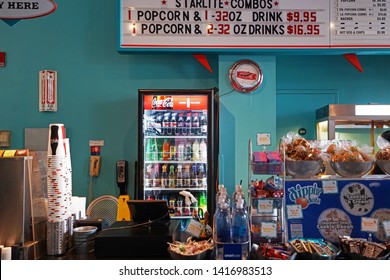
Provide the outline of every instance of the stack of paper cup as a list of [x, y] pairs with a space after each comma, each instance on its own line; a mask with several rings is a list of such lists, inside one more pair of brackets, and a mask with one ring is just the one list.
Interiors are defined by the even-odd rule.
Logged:
[[[71, 212], [72, 207], [72, 199], [71, 201], [72, 195], [72, 168], [71, 164], [70, 147], [69, 138], [65, 138], [64, 140], [66, 153], [65, 158], [65, 169], [66, 169], [65, 173], [65, 177], [67, 188], [67, 197], [69, 198], [68, 201], [69, 203], [68, 208]], [[73, 213], [70, 213], [70, 214], [71, 215]]]
[[[72, 219], [71, 212], [72, 182], [72, 178], [69, 143], [69, 139], [65, 138], [65, 128], [63, 124], [51, 124], [49, 128], [48, 154], [47, 157], [47, 186], [48, 204], [47, 227], [47, 238], [48, 248], [56, 248], [54, 249], [48, 249], [48, 254], [61, 254], [66, 252], [66, 247], [64, 241], [72, 230], [70, 219]], [[55, 244], [60, 241], [62, 245]]]
[[69, 208], [68, 187], [66, 178], [66, 174], [65, 161], [64, 157], [54, 156], [52, 155], [47, 157], [47, 184], [48, 206], [48, 221], [53, 222], [61, 221], [67, 219], [69, 214], [68, 212]]

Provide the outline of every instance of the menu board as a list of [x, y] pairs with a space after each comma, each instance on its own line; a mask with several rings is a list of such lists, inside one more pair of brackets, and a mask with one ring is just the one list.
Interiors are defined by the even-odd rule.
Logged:
[[127, 50], [144, 48], [153, 49], [181, 48], [186, 49], [250, 49], [273, 48], [332, 48], [343, 47], [347, 45], [369, 47], [390, 47], [390, 42], [386, 24], [390, 24], [387, 20], [387, 0], [330, 0], [326, 1], [298, 0], [120, 0], [120, 31], [119, 50]]
[[376, 47], [380, 46], [389, 47], [390, 43], [390, 15], [387, 10], [390, 5], [390, 0], [337, 0], [332, 2], [331, 15], [332, 20], [331, 25], [331, 45], [358, 47], [369, 46]]

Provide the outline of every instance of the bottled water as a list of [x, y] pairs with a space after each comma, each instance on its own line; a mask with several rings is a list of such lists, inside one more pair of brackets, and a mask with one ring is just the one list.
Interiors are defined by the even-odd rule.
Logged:
[[199, 145], [199, 156], [200, 160], [206, 162], [207, 160], [207, 145], [203, 138]]
[[249, 218], [244, 206], [244, 200], [242, 197], [238, 197], [237, 201], [236, 206], [232, 214], [232, 235], [233, 243], [241, 244], [242, 250], [241, 249], [242, 259], [247, 259], [249, 250]]
[[232, 238], [232, 222], [229, 208], [227, 203], [221, 199], [219, 207], [215, 215], [214, 228], [214, 237], [216, 249], [216, 259], [223, 259], [224, 243], [232, 243], [233, 239]]

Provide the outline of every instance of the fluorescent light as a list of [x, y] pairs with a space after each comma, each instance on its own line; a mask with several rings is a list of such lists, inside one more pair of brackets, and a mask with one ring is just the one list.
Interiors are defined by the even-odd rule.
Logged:
[[390, 114], [390, 105], [355, 105], [355, 115], [358, 116], [366, 116], [370, 115], [375, 116], [389, 116]]

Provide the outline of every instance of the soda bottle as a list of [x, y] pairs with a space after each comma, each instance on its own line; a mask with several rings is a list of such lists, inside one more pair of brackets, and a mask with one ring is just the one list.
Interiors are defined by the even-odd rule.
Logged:
[[170, 187], [169, 186], [169, 178], [167, 169], [167, 165], [165, 163], [162, 167], [161, 178], [161, 187], [166, 188]]
[[148, 194], [146, 196], [146, 200], [155, 200], [155, 197], [152, 191], [148, 192]]
[[156, 144], [156, 160], [163, 160], [163, 139], [159, 138], [161, 139], [154, 139], [154, 140]]
[[148, 161], [154, 161], [158, 160], [158, 154], [157, 150], [156, 139], [149, 138], [147, 141], [147, 143], [145, 151], [145, 160]]
[[177, 113], [172, 113], [170, 123], [170, 134], [168, 135], [175, 135], [176, 133], [177, 123], [176, 119]]
[[193, 164], [192, 167], [191, 180], [192, 182], [191, 186], [195, 188], [199, 187], [198, 186], [198, 179], [197, 181], [198, 176], [197, 165], [195, 164]]
[[145, 188], [150, 188], [152, 185], [152, 165], [150, 164], [146, 166], [145, 179]]
[[164, 115], [161, 114], [157, 115], [155, 123], [155, 133], [158, 135], [163, 135], [163, 116]]
[[176, 146], [174, 140], [172, 140], [170, 144], [170, 160], [175, 160], [176, 158]]
[[170, 145], [167, 139], [164, 139], [163, 147], [162, 148], [162, 152], [163, 154], [162, 153], [163, 160], [169, 160], [170, 158]]
[[200, 133], [200, 125], [199, 120], [198, 113], [194, 113], [194, 116], [192, 122], [192, 135], [199, 135]]
[[171, 127], [170, 126], [170, 122], [169, 117], [170, 113], [165, 113], [164, 116], [162, 123], [162, 135], [171, 135], [172, 131], [168, 129]]
[[207, 186], [207, 178], [206, 173], [204, 167], [204, 165], [202, 164], [199, 165], [198, 178], [197, 177], [198, 181], [198, 186], [202, 188], [208, 187]]
[[152, 159], [152, 144], [153, 146], [152, 139], [150, 138], [148, 139], [146, 139], [145, 156], [145, 160], [147, 161], [151, 161]]
[[183, 130], [183, 135], [191, 135], [191, 130], [192, 124], [191, 117], [191, 113], [187, 113], [187, 114], [184, 125]]
[[176, 183], [176, 187], [178, 188], [182, 188], [183, 186], [183, 176], [182, 165], [178, 165], [177, 168]]
[[154, 167], [153, 181], [152, 184], [154, 188], [157, 188], [161, 186], [161, 181], [159, 168], [159, 164], [155, 164]]
[[175, 174], [174, 165], [170, 165], [169, 178], [169, 188], [175, 188], [176, 175]]
[[206, 113], [205, 113], [201, 115], [200, 120], [200, 125], [201, 135], [207, 135], [207, 118]]
[[175, 216], [175, 199], [171, 197], [169, 199], [169, 206], [168, 211], [171, 217]]
[[179, 136], [183, 135], [183, 131], [184, 123], [183, 113], [179, 113], [179, 116], [177, 120], [176, 127], [176, 135]]
[[184, 180], [183, 187], [189, 187], [187, 188], [191, 187], [191, 182], [190, 169], [190, 165], [186, 165], [185, 168], [184, 175], [183, 173]]
[[155, 120], [155, 116], [152, 115], [148, 115], [146, 112], [144, 115], [144, 131], [145, 135], [150, 136], [154, 134]]
[[177, 151], [177, 159], [180, 161], [184, 161], [185, 157], [184, 159], [184, 152], [185, 150], [183, 142], [181, 142], [178, 144]]
[[179, 195], [176, 199], [176, 214], [174, 215], [179, 216], [183, 215], [182, 214], [183, 206], [183, 199], [181, 195]]
[[204, 139], [202, 139], [200, 144], [199, 147], [199, 153], [200, 159], [201, 161], [206, 162], [207, 160], [207, 145]]
[[200, 157], [200, 145], [198, 139], [196, 139], [193, 144], [192, 147], [192, 160], [195, 161], [199, 161]]
[[203, 190], [200, 194], [199, 199], [199, 208], [203, 210], [203, 213], [206, 213], [207, 209], [207, 199], [206, 194]]
[[192, 158], [192, 145], [190, 141], [187, 141], [184, 148], [184, 160], [191, 160]]

